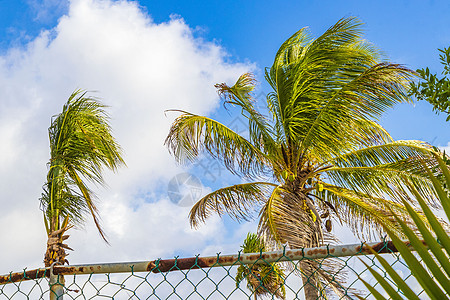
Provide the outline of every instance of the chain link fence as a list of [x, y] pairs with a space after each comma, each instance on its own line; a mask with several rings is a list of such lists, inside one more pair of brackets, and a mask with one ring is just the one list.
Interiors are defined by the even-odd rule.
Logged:
[[[282, 299], [305, 299], [305, 285], [311, 284], [303, 268], [305, 262], [310, 262], [316, 269], [309, 272], [309, 277], [324, 271], [328, 280], [314, 285], [319, 299], [352, 299], [358, 295], [369, 299], [373, 299], [364, 289], [357, 277], [362, 278], [376, 286], [376, 282], [361, 262], [362, 260], [379, 271], [383, 276], [388, 277], [365, 244], [332, 246], [256, 253], [239, 253], [235, 255], [219, 255], [208, 257], [197, 256], [189, 258], [160, 259], [151, 261], [90, 265], [62, 266], [55, 265], [50, 268], [30, 270], [0, 276], [0, 299]], [[386, 257], [408, 284], [414, 288], [421, 299], [427, 297], [411, 275], [410, 271], [399, 256], [390, 241], [367, 244], [379, 253], [386, 253]], [[277, 283], [269, 282], [275, 278], [282, 278]], [[331, 262], [332, 268], [325, 268], [325, 264]], [[241, 277], [235, 278], [239, 272]]]

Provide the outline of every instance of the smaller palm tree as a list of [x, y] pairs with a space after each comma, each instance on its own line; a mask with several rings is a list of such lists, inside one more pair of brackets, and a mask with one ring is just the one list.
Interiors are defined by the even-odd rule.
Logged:
[[[430, 299], [440, 300], [445, 299], [450, 299], [450, 243], [449, 230], [446, 223], [437, 218], [424, 199], [419, 193], [416, 186], [410, 183], [409, 185], [411, 192], [418, 201], [428, 224], [424, 222], [422, 218], [408, 202], [404, 203], [419, 232], [414, 232], [394, 213], [396, 220], [401, 226], [404, 234], [417, 253], [416, 257], [401, 239], [400, 235], [392, 231], [386, 225], [385, 227], [394, 245], [398, 250], [417, 282], [423, 289]], [[387, 280], [370, 267], [366, 266], [391, 299], [420, 299], [424, 296], [419, 296], [400, 276], [383, 257], [374, 252], [378, 261], [385, 269], [392, 281]], [[449, 159], [444, 154], [443, 158], [436, 156], [443, 174], [442, 178], [434, 177], [431, 170], [428, 170], [429, 174], [448, 220], [450, 219], [450, 194], [448, 188], [450, 184], [450, 171], [445, 162]], [[376, 299], [386, 299], [371, 285], [359, 278]]]
[[71, 248], [63, 243], [69, 236], [65, 234], [72, 227], [83, 224], [86, 214], [91, 215], [98, 230], [103, 239], [107, 241], [105, 234], [100, 225], [97, 208], [95, 204], [95, 195], [86, 184], [86, 180], [103, 186], [104, 182], [102, 171], [104, 167], [115, 170], [124, 163], [121, 154], [121, 150], [111, 133], [111, 129], [108, 123], [109, 118], [104, 110], [105, 106], [96, 99], [91, 97], [87, 97], [85, 92], [77, 90], [70, 96], [61, 113], [53, 117], [49, 130], [50, 148], [51, 156], [48, 164], [49, 168], [46, 182], [44, 186], [44, 191], [40, 200], [44, 216], [44, 222], [48, 236], [47, 247], [44, 260], [45, 266], [49, 268], [54, 262], [65, 264], [67, 254], [65, 250]]
[[[262, 262], [257, 262], [250, 266], [248, 265], [242, 265], [238, 267], [236, 278], [236, 286], [239, 287], [240, 282], [245, 279], [247, 280], [247, 287], [253, 293], [255, 300], [259, 297], [267, 295], [274, 296], [281, 299], [285, 299], [286, 295], [284, 283], [285, 279], [285, 276], [283, 271], [277, 263], [268, 263], [261, 261]], [[256, 234], [252, 233], [248, 233], [243, 245], [241, 247], [243, 253], [253, 253], [264, 252], [266, 251], [266, 247], [262, 239]]]

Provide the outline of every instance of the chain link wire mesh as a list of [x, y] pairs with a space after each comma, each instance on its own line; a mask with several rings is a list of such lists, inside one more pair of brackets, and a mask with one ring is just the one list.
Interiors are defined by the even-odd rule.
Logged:
[[[52, 284], [61, 288], [64, 299], [279, 299], [281, 290], [285, 290], [285, 299], [305, 299], [304, 288], [308, 281], [302, 280], [300, 264], [305, 260], [314, 261], [304, 253], [306, 249], [298, 249], [304, 254], [300, 259], [294, 259], [284, 251], [275, 260], [273, 252], [260, 252], [251, 263], [245, 262], [240, 252], [234, 260], [225, 255], [217, 255], [216, 261], [206, 266], [202, 257], [198, 256], [187, 259], [158, 260], [149, 262], [148, 272], [137, 271], [137, 264], [131, 263], [124, 269], [100, 274], [103, 265], [93, 265], [77, 266], [76, 270], [70, 274], [72, 266], [59, 267], [59, 272], [66, 275], [57, 274], [52, 276], [53, 282], [49, 279], [53, 269], [24, 270], [20, 273], [11, 273], [0, 277], [0, 299], [57, 299], [49, 296], [53, 293]], [[321, 259], [314, 259], [315, 266], [322, 269], [325, 261], [334, 261], [338, 267], [327, 271], [331, 279], [336, 281], [344, 274], [346, 279], [335, 283], [342, 287], [340, 296], [330, 291], [330, 283], [317, 287], [320, 300], [326, 295], [330, 299], [354, 299], [356, 294], [367, 299], [372, 299], [371, 295], [366, 292], [357, 277], [360, 277], [377, 287], [376, 281], [362, 263], [361, 259], [388, 279], [385, 272], [378, 264], [373, 255], [367, 254], [361, 244], [360, 251], [344, 257], [342, 252], [335, 254], [327, 248], [327, 252]], [[379, 253], [389, 253], [384, 256], [408, 284], [416, 291], [420, 298], [426, 299], [426, 295], [412, 276], [408, 267], [397, 253], [392, 253], [386, 242], [382, 242], [384, 246], [376, 249]], [[269, 287], [267, 282], [273, 272], [280, 272], [281, 284], [274, 289]], [[307, 249], [309, 254], [322, 251], [324, 247]], [[258, 272], [258, 268], [269, 265], [269, 273]], [[240, 281], [235, 279], [239, 268], [243, 275]], [[77, 272], [84, 272], [85, 274], [73, 274]], [[345, 245], [340, 247], [345, 250]]]

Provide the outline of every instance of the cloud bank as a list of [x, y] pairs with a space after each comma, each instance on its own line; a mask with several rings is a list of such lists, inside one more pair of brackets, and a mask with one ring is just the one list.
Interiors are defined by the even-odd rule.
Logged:
[[220, 219], [213, 219], [197, 231], [189, 229], [187, 217], [189, 208], [178, 206], [169, 201], [164, 188], [172, 177], [183, 171], [174, 163], [163, 143], [174, 115], [165, 116], [164, 110], [175, 108], [202, 114], [211, 113], [218, 105], [218, 98], [213, 84], [220, 82], [233, 82], [241, 74], [253, 68], [250, 64], [228, 62], [228, 56], [225, 50], [215, 43], [194, 37], [195, 33], [181, 18], [172, 18], [170, 22], [157, 24], [135, 2], [100, 0], [75, 0], [70, 2], [67, 15], [61, 17], [56, 27], [41, 34], [22, 48], [11, 49], [0, 58], [0, 169], [1, 209], [0, 222], [3, 258], [0, 262], [0, 273], [41, 266], [46, 240], [46, 236], [38, 201], [47, 171], [46, 166], [49, 156], [47, 128], [50, 124], [50, 117], [60, 112], [64, 103], [72, 92], [79, 88], [95, 92], [90, 94], [100, 98], [110, 107], [111, 125], [118, 141], [123, 147], [128, 168], [119, 170], [117, 174], [106, 174], [109, 189], [98, 189], [100, 212], [111, 246], [104, 245], [91, 223], [84, 230], [72, 231], [69, 243], [75, 250], [68, 258], [72, 264], [149, 259], [183, 253], [197, 254], [213, 245], [223, 245], [231, 250], [246, 232], [240, 232], [228, 241], [224, 239], [227, 230]]

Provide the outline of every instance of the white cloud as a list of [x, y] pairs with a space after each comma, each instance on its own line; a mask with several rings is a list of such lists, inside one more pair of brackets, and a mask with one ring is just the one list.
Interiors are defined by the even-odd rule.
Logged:
[[9, 257], [0, 261], [0, 273], [41, 266], [46, 239], [38, 200], [45, 179], [48, 156], [48, 141], [47, 130], [52, 115], [57, 114], [72, 91], [78, 88], [99, 91], [93, 95], [100, 97], [110, 106], [111, 124], [118, 141], [123, 147], [128, 168], [119, 170], [118, 174], [106, 174], [109, 190], [99, 190], [100, 206], [103, 223], [111, 243], [111, 247], [104, 244], [90, 223], [85, 230], [72, 231], [68, 242], [76, 250], [68, 257], [71, 263], [126, 260], [151, 259], [156, 256], [169, 257], [181, 251], [196, 254], [211, 244], [229, 244], [242, 242], [225, 240], [225, 229], [219, 218], [213, 219], [198, 231], [190, 230], [187, 218], [188, 209], [171, 203], [163, 192], [168, 180], [181, 171], [162, 144], [175, 114], [164, 115], [164, 110], [174, 108], [205, 114], [215, 109], [219, 100], [213, 85], [218, 82], [233, 82], [240, 74], [254, 67], [245, 64], [227, 63], [227, 54], [219, 45], [194, 37], [193, 31], [182, 19], [174, 18], [170, 22], [157, 24], [133, 2], [101, 0], [72, 0], [67, 15], [61, 17], [56, 28], [45, 32], [21, 49], [12, 49], [0, 58], [0, 132], [2, 140], [0, 147], [0, 181], [2, 213], [0, 217], [2, 248], [2, 257]]

